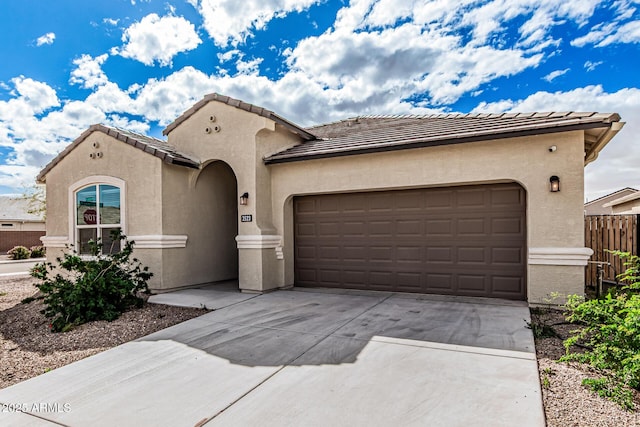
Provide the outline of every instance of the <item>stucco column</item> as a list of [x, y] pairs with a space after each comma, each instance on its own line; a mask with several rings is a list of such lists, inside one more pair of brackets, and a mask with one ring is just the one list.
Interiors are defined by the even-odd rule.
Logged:
[[282, 259], [281, 243], [282, 239], [280, 235], [238, 235], [236, 238], [239, 254], [239, 288], [244, 292], [262, 292], [278, 288], [279, 287], [278, 276], [278, 264]]

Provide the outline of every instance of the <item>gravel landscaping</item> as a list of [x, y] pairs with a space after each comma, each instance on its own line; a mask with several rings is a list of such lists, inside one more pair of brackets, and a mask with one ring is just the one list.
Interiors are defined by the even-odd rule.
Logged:
[[[44, 306], [38, 300], [24, 305], [20, 301], [36, 294], [35, 280], [27, 276], [0, 277], [0, 388], [4, 388], [118, 345], [203, 314], [202, 309], [172, 307], [145, 303], [143, 308], [129, 311], [113, 322], [98, 322], [82, 325], [67, 333], [52, 333], [49, 328], [49, 322], [40, 312]], [[611, 402], [599, 397], [581, 385], [582, 378], [596, 375], [587, 367], [576, 364], [560, 363], [556, 360], [564, 354], [562, 340], [569, 335], [574, 326], [565, 323], [561, 311], [544, 309], [532, 311], [532, 323], [551, 325], [559, 337], [536, 338], [536, 349], [543, 394], [544, 406], [548, 427], [581, 426], [640, 426], [640, 414], [636, 412], [627, 412]], [[640, 405], [640, 398], [636, 392], [636, 406]]]
[[99, 321], [79, 326], [68, 333], [52, 333], [49, 328], [49, 320], [39, 311], [44, 308], [40, 300], [25, 304], [20, 303], [23, 299], [34, 295], [37, 291], [34, 285], [35, 279], [27, 276], [0, 277], [0, 389], [25, 380], [132, 340], [195, 317], [204, 314], [203, 309], [174, 307], [145, 303], [143, 308], [125, 312], [122, 316], [113, 322]]

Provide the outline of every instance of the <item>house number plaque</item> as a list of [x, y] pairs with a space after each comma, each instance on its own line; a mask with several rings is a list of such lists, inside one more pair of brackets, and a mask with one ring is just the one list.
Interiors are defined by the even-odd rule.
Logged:
[[241, 215], [241, 222], [252, 222], [252, 215], [248, 214], [250, 215]]

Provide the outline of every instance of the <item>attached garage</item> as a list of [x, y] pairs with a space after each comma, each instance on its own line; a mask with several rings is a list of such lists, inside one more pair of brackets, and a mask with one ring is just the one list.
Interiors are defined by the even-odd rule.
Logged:
[[[47, 185], [47, 234], [43, 239], [50, 261], [62, 255], [67, 245], [76, 243], [87, 225], [77, 223], [77, 199], [86, 189], [109, 185], [120, 188], [121, 227], [136, 243], [136, 255], [154, 274], [149, 286], [156, 293], [236, 278], [240, 291], [253, 293], [300, 286], [394, 291], [524, 300], [533, 304], [562, 301], [568, 295], [584, 293], [584, 268], [592, 252], [584, 246], [583, 211], [584, 169], [624, 125], [616, 113], [574, 112], [396, 115], [359, 116], [303, 128], [270, 110], [219, 94], [209, 94], [164, 129], [167, 141], [103, 125], [93, 125], [44, 168], [37, 179]], [[210, 233], [224, 227], [224, 240]]]
[[305, 196], [294, 198], [295, 236], [295, 282], [297, 286], [343, 288], [490, 297], [526, 300], [526, 197], [524, 189], [516, 183], [500, 184]]

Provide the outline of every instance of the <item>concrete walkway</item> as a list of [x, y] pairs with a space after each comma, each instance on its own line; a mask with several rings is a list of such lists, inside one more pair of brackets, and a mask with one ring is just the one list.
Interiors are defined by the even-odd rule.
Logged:
[[340, 291], [280, 291], [259, 296], [214, 289], [226, 305], [200, 317], [115, 348], [0, 391], [0, 425], [35, 426], [335, 426], [545, 426], [532, 333], [524, 326], [529, 317], [526, 305], [493, 300], [461, 300], [401, 294]]

